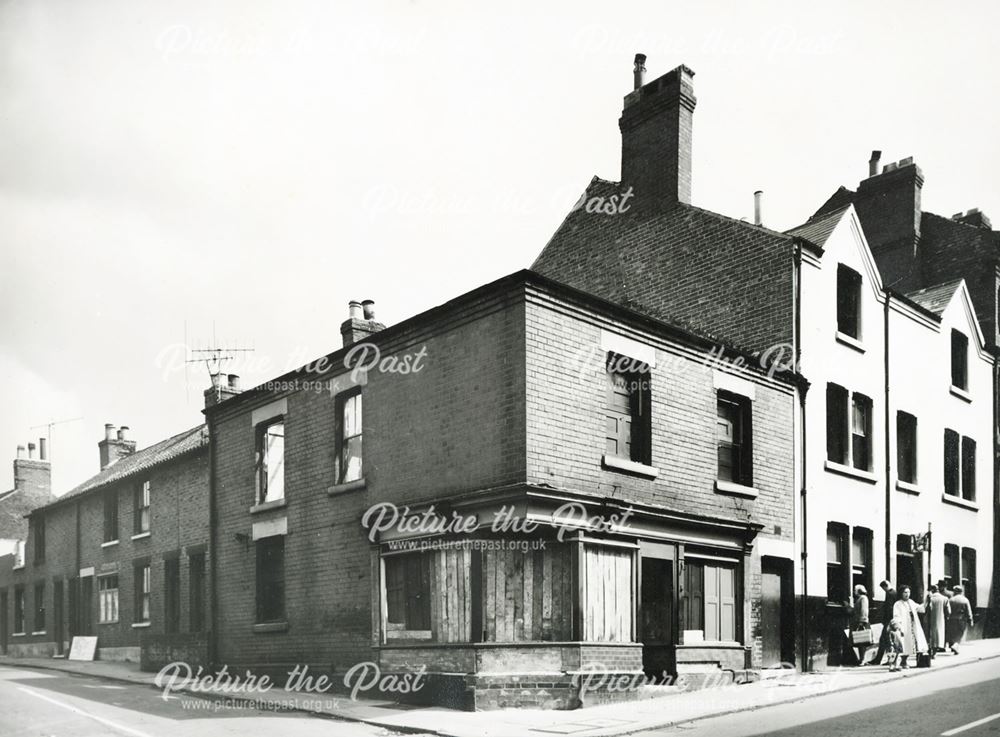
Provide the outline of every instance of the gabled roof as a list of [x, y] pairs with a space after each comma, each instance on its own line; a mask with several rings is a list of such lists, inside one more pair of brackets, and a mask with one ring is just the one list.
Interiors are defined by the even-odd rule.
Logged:
[[963, 281], [959, 279], [918, 290], [905, 294], [907, 298], [939, 316], [943, 313], [950, 303], [955, 293]]
[[788, 235], [797, 236], [809, 241], [818, 247], [823, 248], [827, 240], [833, 232], [840, 221], [843, 214], [850, 205], [849, 201], [840, 207], [812, 217], [804, 223], [787, 231]]
[[120, 459], [86, 481], [59, 497], [51, 504], [57, 504], [67, 499], [81, 495], [93, 490], [142, 473], [156, 466], [174, 459], [208, 445], [208, 431], [206, 425], [199, 425]]

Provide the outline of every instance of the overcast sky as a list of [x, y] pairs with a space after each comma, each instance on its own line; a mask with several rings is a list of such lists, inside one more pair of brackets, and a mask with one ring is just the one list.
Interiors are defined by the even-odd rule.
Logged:
[[0, 334], [0, 490], [11, 488], [14, 448], [46, 432], [31, 425], [83, 417], [52, 429], [55, 484], [60, 493], [98, 471], [97, 444], [105, 422], [130, 425], [141, 447], [201, 422], [205, 366], [178, 367], [186, 332], [189, 347], [218, 344], [255, 346], [250, 364], [231, 366], [252, 385], [339, 347], [348, 299], [375, 299], [378, 318], [391, 324], [508, 273], [529, 266], [592, 175], [617, 180], [620, 158], [618, 120], [637, 51], [646, 53], [649, 80], [684, 62], [695, 71], [694, 204], [737, 217], [751, 217], [753, 190], [765, 190], [765, 224], [783, 230], [807, 218], [840, 183], [853, 188], [866, 174], [871, 149], [883, 149], [883, 163], [913, 155], [925, 173], [924, 209], [946, 215], [975, 206], [1000, 219], [1000, 106], [994, 102], [1000, 71], [994, 36], [1000, 17], [996, 3], [838, 2], [816, 11], [801, 2], [523, 2], [173, 2], [8, 0], [0, 3]]

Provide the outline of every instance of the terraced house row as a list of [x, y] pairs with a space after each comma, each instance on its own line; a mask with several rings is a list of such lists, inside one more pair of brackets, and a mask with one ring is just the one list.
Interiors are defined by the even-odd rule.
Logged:
[[581, 208], [570, 213], [529, 270], [509, 275], [393, 326], [376, 322], [373, 303], [352, 303], [337, 349], [312, 364], [244, 392], [233, 377], [217, 374], [206, 392], [205, 423], [138, 452], [125, 429], [106, 428], [99, 475], [66, 494], [32, 498], [25, 547], [0, 560], [0, 632], [5, 653], [62, 653], [74, 634], [98, 635], [99, 658], [139, 658], [147, 669], [177, 659], [279, 675], [297, 664], [337, 675], [367, 661], [389, 674], [426, 669], [429, 678], [414, 698], [466, 708], [571, 707], [634, 695], [609, 689], [602, 676], [754, 679], [761, 669], [787, 662], [805, 670], [842, 661], [851, 587], [862, 582], [879, 602], [881, 578], [923, 590], [930, 580], [964, 584], [976, 609], [975, 637], [989, 636], [996, 624], [998, 236], [979, 212], [943, 219], [920, 210], [921, 172], [909, 159], [880, 168], [876, 156], [856, 192], [841, 188], [799, 227], [783, 233], [692, 206], [693, 72], [682, 66], [648, 83], [640, 55], [621, 118], [622, 179], [590, 181], [587, 198], [630, 203], [627, 208]]

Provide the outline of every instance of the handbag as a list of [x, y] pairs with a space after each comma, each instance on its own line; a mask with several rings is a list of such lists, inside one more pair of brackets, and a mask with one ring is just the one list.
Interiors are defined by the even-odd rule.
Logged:
[[931, 667], [931, 660], [930, 653], [918, 653], [916, 667], [919, 668], [927, 668]]
[[862, 628], [851, 632], [852, 644], [856, 646], [861, 645], [871, 645], [875, 643], [873, 630], [869, 628]]

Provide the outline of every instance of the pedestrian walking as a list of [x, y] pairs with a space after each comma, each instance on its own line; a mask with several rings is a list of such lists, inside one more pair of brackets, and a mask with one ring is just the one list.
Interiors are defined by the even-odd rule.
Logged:
[[916, 656], [921, 653], [926, 653], [928, 649], [926, 638], [918, 616], [926, 612], [926, 608], [923, 604], [919, 605], [910, 598], [910, 588], [907, 584], [899, 588], [899, 598], [893, 606], [893, 618], [899, 620], [904, 647], [901, 657], [901, 668], [909, 668], [907, 660], [910, 655]]
[[896, 591], [889, 580], [883, 580], [879, 584], [885, 594], [885, 599], [882, 610], [882, 631], [879, 639], [877, 652], [873, 659], [864, 665], [881, 665], [883, 657], [889, 649], [890, 645], [890, 626], [893, 616], [893, 607], [897, 599]]
[[865, 661], [865, 656], [873, 641], [869, 619], [869, 600], [865, 586], [859, 584], [854, 587], [854, 598], [852, 612], [851, 630], [852, 634], [852, 643], [857, 651], [857, 659], [858, 665], [863, 665]]
[[964, 594], [963, 586], [957, 585], [953, 589], [954, 593], [949, 602], [950, 608], [946, 624], [946, 633], [945, 642], [954, 654], [959, 654], [956, 645], [963, 644], [967, 628], [973, 626], [973, 611], [970, 601]]
[[937, 585], [931, 585], [925, 601], [925, 606], [927, 613], [929, 648], [930, 657], [935, 657], [936, 653], [944, 651], [945, 635], [945, 624], [950, 612], [950, 606], [948, 598], [941, 593]]

